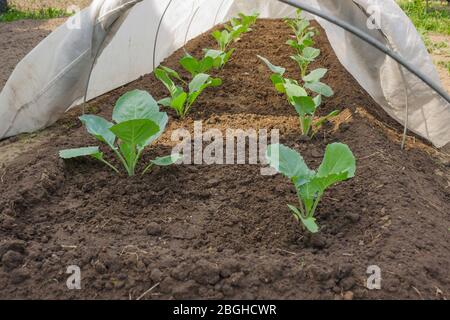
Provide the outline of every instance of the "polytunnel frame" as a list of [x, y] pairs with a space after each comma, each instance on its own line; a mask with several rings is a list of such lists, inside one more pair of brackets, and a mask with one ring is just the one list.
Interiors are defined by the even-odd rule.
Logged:
[[[394, 60], [413, 74], [437, 93], [450, 104], [450, 95], [438, 84], [422, 72], [416, 68], [405, 59], [394, 51], [366, 33], [348, 23], [321, 12], [321, 11], [307, 5], [301, 4], [297, 1], [291, 0], [277, 0], [286, 4], [308, 12], [321, 18], [351, 33], [378, 50], [382, 52]], [[401, 149], [404, 149], [407, 134], [409, 113], [408, 102], [407, 88], [405, 84], [405, 118], [402, 142], [401, 145]], [[405, 83], [405, 76], [403, 70], [399, 68], [403, 80]]]
[[[311, 14], [319, 17], [351, 33], [378, 50], [382, 52], [390, 57], [413, 74], [437, 93], [450, 104], [450, 94], [445, 91], [442, 87], [422, 72], [416, 68], [401, 56], [376, 39], [366, 33], [346, 22], [324, 13], [308, 5], [302, 4], [294, 0], [278, 0], [278, 1], [305, 11]], [[160, 19], [156, 33], [155, 38], [153, 52], [153, 71], [156, 67], [156, 51], [159, 33], [164, 18], [173, 0], [170, 0], [167, 5]], [[199, 8], [199, 6], [191, 18], [186, 33], [186, 40], [194, 18]], [[222, 0], [216, 13], [214, 24], [216, 23], [218, 14], [226, 0]]]
[[[170, 0], [166, 6], [160, 18], [156, 32], [155, 37], [153, 48], [152, 65], [154, 71], [156, 68], [156, 52], [159, 35], [163, 20], [167, 13], [170, 6], [173, 2], [175, 0]], [[186, 30], [183, 46], [185, 46], [190, 28], [193, 21], [196, 15], [200, 8], [200, 6], [197, 6], [193, 13]], [[217, 18], [218, 11], [219, 13], [221, 7], [225, 0], [223, 0], [216, 14], [216, 18]]]
[[156, 51], [158, 39], [159, 34], [163, 20], [169, 8], [173, 1], [174, 0], [170, 0], [164, 10], [163, 13], [160, 18], [156, 32], [155, 37], [153, 49], [153, 55], [152, 59], [153, 65], [153, 70], [155, 70], [156, 66]]
[[[162, 23], [170, 6], [174, 0], [170, 0], [166, 6], [160, 18], [156, 32], [155, 37], [153, 49], [153, 70], [157, 69], [156, 68], [156, 52], [159, 35], [160, 30], [162, 25]], [[196, 15], [200, 8], [200, 6], [197, 6], [188, 24], [183, 45], [183, 48], [186, 44], [188, 35], [192, 24]], [[213, 24], [212, 28], [213, 27], [214, 27], [217, 21], [217, 18], [219, 13], [222, 8], [222, 7], [226, 0], [222, 0], [216, 12]]]
[[278, 1], [308, 12], [313, 15], [317, 16], [353, 34], [370, 45], [387, 55], [404, 67], [425, 83], [445, 100], [450, 104], [450, 94], [446, 92], [443, 88], [422, 72], [418, 70], [401, 56], [371, 36], [348, 23], [321, 12], [321, 11], [307, 5], [301, 4], [297, 1], [291, 0], [278, 0]]
[[[378, 50], [384, 53], [413, 74], [438, 94], [450, 104], [450, 95], [438, 84], [422, 72], [416, 68], [405, 59], [387, 46], [368, 34], [348, 23], [325, 13], [321, 12], [321, 10], [308, 5], [302, 4], [294, 0], [277, 0], [280, 2], [305, 11], [311, 14], [319, 17], [351, 33]], [[170, 7], [174, 0], [169, 0], [160, 18], [155, 35], [153, 50], [153, 70], [156, 70], [156, 53], [159, 35], [163, 21]], [[406, 93], [405, 110], [406, 114], [404, 126], [403, 138], [401, 146], [403, 150], [405, 144], [408, 121], [408, 98]], [[186, 32], [183, 47], [186, 45], [188, 35], [192, 24], [196, 15], [200, 8], [198, 5], [190, 19]], [[219, 13], [226, 0], [222, 0], [216, 12], [213, 24], [215, 25]], [[85, 93], [84, 102], [86, 102], [88, 89], [91, 75], [89, 75]], [[400, 68], [403, 80], [405, 80], [403, 70]], [[93, 69], [95, 63], [95, 59], [92, 68]]]
[[[294, 0], [277, 0], [280, 2], [303, 10], [311, 14], [319, 17], [351, 33], [378, 50], [384, 53], [413, 74], [438, 94], [450, 104], [450, 95], [438, 84], [422, 72], [416, 68], [405, 59], [387, 46], [368, 34], [346, 22], [333, 17], [330, 15], [324, 13], [317, 9]], [[170, 0], [165, 9], [160, 19], [156, 33], [153, 51], [153, 71], [156, 67], [156, 51], [159, 32], [164, 18], [173, 0]], [[408, 127], [408, 122], [409, 114], [407, 88], [405, 84], [405, 118], [402, 143], [401, 144], [401, 149], [404, 149]], [[187, 27], [183, 47], [185, 46], [191, 25], [200, 7], [198, 6], [191, 18]], [[213, 26], [216, 24], [218, 15], [222, 7], [226, 0], [222, 0], [215, 15]], [[400, 68], [399, 68], [403, 81], [405, 81], [404, 71]]]

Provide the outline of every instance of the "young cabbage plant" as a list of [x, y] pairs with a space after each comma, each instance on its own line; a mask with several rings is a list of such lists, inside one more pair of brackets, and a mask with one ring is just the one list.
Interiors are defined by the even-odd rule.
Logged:
[[244, 26], [238, 25], [240, 26], [233, 27], [232, 26], [230, 30], [225, 29], [221, 31], [217, 30], [215, 31], [211, 34], [216, 41], [218, 45], [219, 50], [223, 51], [223, 52], [227, 51], [227, 49], [232, 42], [237, 40], [245, 30]]
[[[209, 87], [216, 87], [222, 85], [222, 80], [219, 78], [214, 78], [207, 74], [201, 73], [196, 74], [188, 84], [183, 80], [177, 72], [169, 68], [161, 66], [154, 71], [156, 78], [162, 82], [169, 92], [171, 96], [157, 102], [165, 107], [169, 107], [175, 110], [179, 118], [184, 118], [202, 92]], [[174, 79], [179, 81], [182, 85], [187, 86], [187, 91], [181, 86], [175, 84]]]
[[259, 15], [258, 13], [255, 13], [251, 15], [246, 15], [242, 13], [239, 13], [237, 17], [232, 18], [230, 21], [230, 25], [225, 25], [225, 28], [230, 31], [234, 28], [241, 26], [243, 26], [243, 32], [245, 33], [251, 31], [252, 31], [251, 26], [256, 23], [256, 21]]
[[[79, 118], [86, 128], [88, 132], [98, 140], [108, 146], [115, 154], [124, 167], [129, 176], [133, 176], [137, 166], [145, 148], [159, 138], [164, 131], [167, 124], [168, 118], [166, 113], [160, 112], [158, 104], [149, 93], [139, 90], [134, 90], [125, 94], [118, 99], [114, 108], [112, 118], [113, 122], [110, 122], [103, 118], [95, 115], [84, 115]], [[98, 146], [63, 150], [59, 152], [60, 157], [64, 159], [68, 159], [85, 156], [90, 156], [100, 161], [108, 166], [117, 173], [120, 173], [119, 169], [105, 159]], [[178, 154], [173, 154], [168, 156], [156, 158], [149, 163], [153, 165], [165, 166], [170, 165], [178, 161], [182, 156]]]
[[200, 60], [199, 60], [187, 53], [184, 57], [181, 58], [179, 62], [182, 67], [188, 72], [190, 73], [192, 78], [196, 76], [201, 73], [206, 73], [210, 71], [214, 66], [215, 62], [215, 60], [213, 57], [206, 55]]
[[216, 69], [221, 69], [227, 64], [235, 50], [234, 47], [226, 52], [224, 51], [212, 49], [204, 49], [205, 55], [205, 57], [209, 57], [213, 59], [213, 67]]
[[[288, 101], [295, 109], [299, 116], [300, 128], [302, 135], [314, 137], [323, 124], [340, 113], [336, 110], [325, 116], [315, 120], [315, 115], [318, 108], [322, 102], [322, 96], [330, 97], [334, 94], [332, 89], [327, 85], [319, 81], [327, 74], [327, 69], [317, 69], [302, 78], [303, 86], [296, 80], [283, 77], [286, 69], [282, 67], [274, 65], [266, 58], [258, 56], [268, 67], [273, 73], [270, 78], [274, 86], [277, 91], [286, 95]], [[307, 90], [316, 94], [315, 98], [310, 96]]]
[[313, 37], [318, 33], [317, 29], [311, 26], [310, 22], [308, 20], [301, 17], [302, 10], [297, 10], [296, 17], [292, 19], [285, 19], [285, 23], [292, 29], [295, 35], [295, 40], [291, 39], [286, 42], [293, 48], [300, 54], [301, 54], [306, 47], [311, 47], [314, 43]]
[[340, 143], [334, 143], [327, 146], [323, 160], [317, 171], [312, 170], [308, 168], [301, 155], [294, 150], [281, 144], [275, 144], [268, 147], [266, 156], [270, 166], [291, 180], [295, 187], [299, 202], [299, 208], [292, 205], [288, 205], [297, 221], [302, 223], [307, 230], [312, 233], [317, 233], [319, 228], [316, 222], [315, 213], [318, 206], [327, 188], [337, 183], [354, 177], [356, 169], [356, 163], [355, 158], [347, 145]]
[[205, 57], [211, 57], [214, 61], [213, 65], [215, 69], [220, 69], [224, 67], [227, 63], [231, 57], [235, 50], [235, 48], [227, 50], [231, 43], [238, 40], [242, 34], [248, 32], [252, 30], [250, 26], [255, 23], [259, 14], [254, 14], [248, 16], [242, 13], [239, 13], [238, 17], [230, 19], [230, 24], [224, 24], [224, 31], [217, 30], [212, 33], [213, 38], [216, 40], [218, 47], [217, 49], [204, 49]]
[[300, 69], [302, 79], [304, 77], [305, 77], [308, 70], [309, 65], [316, 60], [316, 59], [320, 54], [320, 50], [312, 47], [314, 44], [314, 36], [318, 34], [317, 29], [311, 26], [309, 21], [301, 17], [302, 10], [298, 10], [295, 19], [286, 19], [285, 22], [290, 26], [293, 31], [295, 35], [295, 40], [293, 39], [288, 40], [286, 43], [293, 48], [297, 52], [290, 58], [296, 61]]
[[255, 23], [258, 16], [258, 14], [247, 16], [243, 13], [239, 13], [238, 17], [230, 19], [230, 24], [224, 24], [224, 30], [221, 31], [217, 30], [212, 33], [213, 38], [217, 41], [218, 46], [221, 51], [225, 52], [231, 43], [238, 40], [242, 34], [251, 31], [250, 26]]
[[302, 78], [305, 77], [308, 70], [310, 64], [316, 60], [316, 59], [320, 54], [320, 50], [315, 48], [310, 47], [306, 47], [302, 49], [301, 53], [293, 55], [290, 58], [297, 62], [298, 65], [300, 70], [300, 74]]

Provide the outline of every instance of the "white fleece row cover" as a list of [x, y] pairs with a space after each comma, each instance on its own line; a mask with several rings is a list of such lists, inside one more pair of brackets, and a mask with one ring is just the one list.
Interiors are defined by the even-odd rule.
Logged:
[[[0, 94], [0, 139], [26, 132], [32, 132], [54, 123], [68, 108], [78, 105], [83, 101], [91, 69], [95, 61], [88, 89], [87, 99], [92, 99], [153, 71], [153, 60], [158, 64], [191, 39], [241, 12], [248, 13], [259, 12], [261, 18], [281, 18], [294, 15], [296, 9], [275, 0], [94, 0], [91, 5], [70, 19], [47, 37], [19, 63]], [[406, 122], [409, 129], [432, 142], [438, 148], [450, 142], [450, 105], [426, 85], [390, 58], [351, 34], [336, 26], [318, 18], [318, 22], [325, 30], [329, 40], [339, 60], [358, 82], [389, 115], [402, 124]], [[439, 84], [440, 80], [431, 59], [418, 33], [409, 19], [393, 0], [304, 0], [304, 2], [353, 25], [368, 33], [394, 50]], [[367, 27], [368, 18], [374, 11], [382, 29], [371, 29]], [[159, 24], [159, 35], [156, 37]]]

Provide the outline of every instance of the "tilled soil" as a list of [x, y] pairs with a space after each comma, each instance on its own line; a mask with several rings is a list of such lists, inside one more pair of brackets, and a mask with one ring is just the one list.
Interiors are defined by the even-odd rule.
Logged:
[[430, 39], [438, 48], [432, 50], [431, 55], [438, 71], [440, 78], [442, 82], [442, 86], [448, 90], [449, 92], [450, 88], [450, 71], [448, 65], [450, 62], [450, 35], [432, 34], [427, 34]]
[[[39, 20], [23, 20], [5, 23], [0, 23], [0, 87], [2, 89], [18, 62], [35, 47], [48, 35], [66, 20], [66, 18], [57, 18], [59, 19]], [[8, 0], [9, 5], [19, 10], [26, 11], [36, 11], [48, 8], [53, 8], [63, 10], [69, 9], [76, 6], [82, 9], [91, 4], [92, 0]]]
[[[321, 106], [321, 116], [337, 108], [343, 113], [310, 142], [300, 138], [295, 110], [272, 87], [267, 68], [257, 59], [256, 54], [264, 55], [275, 64], [286, 66], [289, 76], [297, 77], [297, 66], [288, 58], [292, 53], [284, 43], [290, 35], [289, 29], [279, 20], [259, 20], [252, 33], [245, 35], [235, 46], [237, 50], [225, 69], [217, 73], [225, 81], [221, 87], [207, 90], [184, 121], [177, 120], [171, 110], [167, 133], [145, 154], [145, 160], [169, 153], [174, 143], [170, 138], [174, 129], [183, 128], [193, 131], [193, 120], [203, 120], [204, 129], [279, 129], [281, 142], [301, 152], [310, 167], [315, 168], [320, 164], [326, 144], [337, 141], [348, 144], [358, 159], [358, 170], [355, 178], [330, 188], [318, 208], [319, 235], [309, 236], [296, 222], [285, 204], [296, 204], [295, 190], [283, 176], [261, 176], [261, 165], [181, 165], [155, 169], [150, 174], [129, 178], [115, 174], [93, 160], [85, 159], [64, 162], [56, 155], [60, 149], [98, 144], [84, 131], [76, 117], [81, 112], [75, 109], [50, 129], [54, 134], [52, 141], [20, 156], [0, 171], [0, 298], [53, 298], [186, 299], [190, 298], [237, 299], [444, 299], [450, 296], [449, 243], [450, 182], [448, 163], [443, 162], [436, 151], [415, 137], [409, 137], [406, 151], [399, 150], [401, 128], [382, 111], [339, 63], [323, 32], [316, 41], [323, 54], [313, 67], [325, 67], [330, 70], [324, 81], [333, 87], [336, 94]], [[113, 104], [122, 93], [135, 88], [147, 90], [157, 98], [166, 97], [167, 91], [151, 74], [93, 101], [87, 107], [88, 112], [110, 118]], [[70, 264], [81, 267], [82, 290], [68, 290], [66, 269]], [[366, 289], [367, 268], [373, 264], [381, 268], [381, 290]], [[203, 48], [215, 45], [208, 33], [188, 43], [186, 49], [197, 56]], [[180, 49], [163, 64], [178, 70], [177, 62], [183, 53]]]
[[65, 21], [65, 17], [60, 19], [40, 20], [23, 20], [5, 23], [0, 23], [0, 88], [2, 88], [18, 63], [35, 47], [47, 36], [55, 29]]

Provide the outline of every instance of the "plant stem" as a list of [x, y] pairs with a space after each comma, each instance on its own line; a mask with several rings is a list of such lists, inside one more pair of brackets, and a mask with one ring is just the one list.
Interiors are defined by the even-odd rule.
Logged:
[[304, 127], [303, 118], [302, 116], [299, 117], [300, 123], [300, 128], [302, 135], [305, 135], [304, 131]]
[[120, 160], [125, 168], [128, 174], [130, 175], [130, 172], [129, 167], [126, 161], [120, 153], [116, 147], [112, 146], [110, 147], [113, 149], [117, 156]]
[[306, 116], [300, 116], [300, 127], [302, 135], [307, 136], [308, 136], [311, 128], [311, 124], [308, 117]]
[[312, 120], [313, 116], [308, 116], [307, 119], [307, 127], [306, 130], [305, 128], [306, 132], [305, 134], [308, 136], [311, 130]]
[[323, 192], [320, 192], [317, 196], [317, 197], [312, 208], [308, 214], [307, 213], [307, 218], [313, 217], [316, 209], [318, 205], [318, 204], [320, 201], [323, 194]]
[[309, 65], [303, 65], [305, 66], [301, 66], [301, 78], [303, 79], [306, 75], [307, 70], [308, 66]]
[[151, 169], [154, 165], [153, 163], [150, 163], [144, 170], [141, 175], [143, 175], [147, 173], [147, 171]]
[[194, 103], [188, 103], [188, 106], [187, 104], [186, 108], [183, 113], [183, 114], [182, 118], [183, 120], [186, 115], [190, 110], [193, 104]]
[[305, 207], [301, 198], [299, 194], [298, 197], [298, 198], [300, 206], [300, 210], [304, 218], [305, 216], [306, 218], [306, 212]]
[[103, 159], [97, 159], [99, 160], [108, 166], [112, 169], [118, 174], [120, 174], [120, 171], [113, 165], [107, 161]]
[[[140, 149], [139, 149], [138, 153], [135, 159], [134, 158], [134, 162], [132, 168], [133, 176], [135, 172], [135, 169], [139, 160], [141, 157], [144, 150], [144, 148]], [[134, 145], [133, 148], [135, 148]]]

